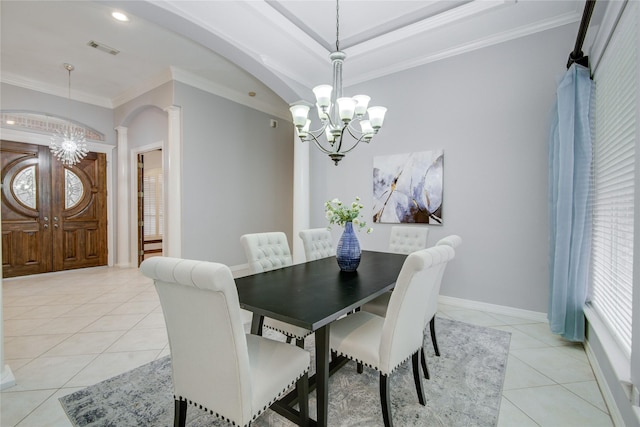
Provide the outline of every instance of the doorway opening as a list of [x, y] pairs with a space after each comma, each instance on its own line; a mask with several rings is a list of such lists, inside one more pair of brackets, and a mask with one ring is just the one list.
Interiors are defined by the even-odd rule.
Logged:
[[138, 267], [145, 259], [155, 256], [161, 256], [163, 252], [164, 218], [164, 184], [161, 149], [137, 153], [137, 165], [138, 201], [137, 205], [138, 243]]

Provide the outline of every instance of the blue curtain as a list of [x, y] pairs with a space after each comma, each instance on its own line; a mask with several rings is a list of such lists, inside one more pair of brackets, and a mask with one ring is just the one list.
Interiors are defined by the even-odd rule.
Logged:
[[592, 156], [592, 139], [590, 121], [590, 109], [593, 87], [588, 69], [577, 64], [573, 64], [558, 84], [549, 141], [549, 203], [550, 237], [550, 292], [548, 318], [552, 332], [572, 341], [584, 341], [585, 323], [583, 309], [587, 297], [591, 238], [590, 184]]

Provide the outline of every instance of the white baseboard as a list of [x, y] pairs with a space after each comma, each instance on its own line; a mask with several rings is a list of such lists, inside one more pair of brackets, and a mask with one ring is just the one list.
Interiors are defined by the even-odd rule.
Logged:
[[588, 340], [585, 340], [584, 345], [586, 354], [591, 365], [597, 382], [608, 410], [615, 427], [625, 427], [625, 423], [617, 406], [616, 402], [596, 357], [592, 349]]
[[232, 273], [234, 278], [242, 277], [247, 275], [250, 274], [249, 271], [249, 264], [245, 263], [245, 264], [236, 265], [232, 266], [229, 267]]
[[5, 365], [1, 373], [0, 390], [4, 390], [14, 386], [16, 385], [15, 377], [12, 372], [9, 366]]
[[509, 316], [514, 317], [522, 318], [538, 322], [546, 323], [548, 322], [547, 313], [538, 312], [510, 307], [463, 299], [440, 295], [438, 299], [439, 303], [465, 308]]

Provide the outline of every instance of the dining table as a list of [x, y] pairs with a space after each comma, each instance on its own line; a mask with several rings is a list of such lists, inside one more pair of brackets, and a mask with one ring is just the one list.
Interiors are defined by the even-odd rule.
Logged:
[[[311, 425], [327, 426], [329, 390], [328, 390], [330, 371], [338, 367], [337, 360], [331, 361], [329, 341], [331, 323], [341, 317], [357, 309], [367, 302], [392, 289], [407, 255], [373, 251], [362, 251], [360, 264], [355, 272], [344, 272], [340, 270], [335, 257], [329, 257], [242, 277], [235, 279], [241, 308], [253, 312], [251, 333], [260, 334], [264, 316], [311, 330], [315, 333], [315, 374], [309, 379], [311, 391], [315, 388], [317, 412], [316, 420], [311, 420]], [[293, 407], [295, 390], [271, 408], [296, 423], [299, 414]]]

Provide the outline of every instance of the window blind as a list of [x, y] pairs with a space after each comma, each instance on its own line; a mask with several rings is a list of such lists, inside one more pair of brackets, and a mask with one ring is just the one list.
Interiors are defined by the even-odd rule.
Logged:
[[635, 2], [628, 2], [593, 78], [595, 83], [595, 135], [593, 147], [593, 210], [593, 227], [591, 269], [590, 303], [599, 314], [626, 354], [630, 357], [632, 334], [633, 244], [634, 224], [634, 182], [635, 142], [637, 132], [636, 113], [637, 67]]
[[160, 170], [145, 171], [145, 175], [143, 179], [144, 203], [144, 237], [161, 237], [163, 228], [163, 197], [162, 188], [163, 176]]

